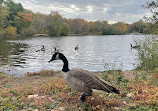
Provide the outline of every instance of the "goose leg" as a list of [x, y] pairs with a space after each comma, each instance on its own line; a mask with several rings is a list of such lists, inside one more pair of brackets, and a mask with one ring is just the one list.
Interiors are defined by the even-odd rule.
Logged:
[[86, 99], [85, 97], [88, 96], [86, 93], [83, 93], [80, 98], [83, 103]]
[[93, 90], [89, 89], [87, 90], [87, 94], [85, 93], [82, 94], [80, 98], [83, 103], [86, 99], [86, 96], [91, 96], [92, 95], [92, 91]]
[[70, 87], [69, 91], [72, 92], [72, 89]]

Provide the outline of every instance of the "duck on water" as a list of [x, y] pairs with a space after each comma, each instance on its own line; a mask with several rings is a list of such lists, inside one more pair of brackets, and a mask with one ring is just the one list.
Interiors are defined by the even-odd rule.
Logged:
[[85, 97], [87, 96], [91, 96], [93, 92], [93, 89], [97, 90], [101, 90], [109, 93], [112, 92], [118, 94], [120, 94], [120, 92], [115, 88], [107, 83], [103, 80], [98, 77], [91, 72], [86, 70], [80, 69], [72, 69], [70, 70], [68, 66], [69, 65], [68, 62], [67, 58], [61, 53], [57, 52], [55, 52], [52, 57], [49, 62], [56, 60], [62, 60], [63, 62], [62, 75], [64, 80], [68, 86], [77, 91], [82, 92], [83, 92], [83, 93], [80, 98], [82, 102], [85, 101]]
[[36, 52], [43, 51], [44, 52], [46, 50], [44, 45], [43, 44], [41, 49], [36, 51]]
[[141, 46], [137, 45], [133, 46], [134, 45], [130, 44], [131, 45], [131, 49], [134, 48], [139, 48]]
[[75, 48], [75, 50], [78, 50], [79, 49], [78, 44]]

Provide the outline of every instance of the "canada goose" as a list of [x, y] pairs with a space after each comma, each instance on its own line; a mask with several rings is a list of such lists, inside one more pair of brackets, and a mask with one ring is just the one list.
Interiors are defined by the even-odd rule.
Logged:
[[112, 92], [119, 94], [121, 93], [113, 87], [114, 86], [109, 85], [103, 80], [100, 79], [95, 75], [93, 73], [86, 70], [80, 69], [74, 69], [70, 70], [68, 66], [68, 62], [67, 58], [61, 53], [57, 52], [55, 53], [54, 53], [52, 57], [49, 62], [53, 61], [54, 60], [62, 60], [64, 64], [62, 70], [62, 74], [64, 81], [65, 79], [66, 84], [70, 86], [73, 89], [80, 92], [84, 92], [81, 96], [81, 101], [85, 101], [85, 97], [87, 96], [91, 96], [92, 94], [92, 89], [95, 89], [104, 91], [109, 93]]
[[43, 44], [42, 47], [40, 50], [35, 50], [37, 51], [35, 52], [44, 51], [46, 50]]
[[60, 51], [55, 48], [57, 47], [54, 47], [54, 52], [58, 52]]
[[46, 50], [44, 46], [44, 44], [41, 49], [41, 51], [45, 51]]
[[139, 45], [133, 46], [131, 43], [130, 46], [131, 44], [131, 49], [134, 48], [139, 48], [140, 46]]
[[25, 52], [25, 48], [21, 48], [20, 47], [19, 52]]
[[78, 44], [75, 48], [75, 50], [78, 50], [79, 49]]
[[54, 51], [50, 53], [55, 53], [60, 51], [55, 47], [54, 46]]

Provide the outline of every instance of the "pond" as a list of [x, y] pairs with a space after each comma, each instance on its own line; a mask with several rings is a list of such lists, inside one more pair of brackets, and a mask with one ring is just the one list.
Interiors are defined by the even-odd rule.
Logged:
[[[109, 35], [105, 36], [78, 36], [56, 37], [0, 37], [0, 72], [4, 72], [11, 75], [19, 76], [23, 75], [28, 72], [34, 72], [44, 70], [61, 70], [63, 65], [62, 61], [54, 61], [50, 63], [48, 63], [48, 62], [52, 56], [55, 47], [66, 56], [69, 62], [69, 65], [70, 69], [77, 68], [85, 69], [91, 71], [103, 71], [111, 69], [112, 70], [120, 69], [123, 70], [131, 70], [135, 68], [134, 64], [138, 64], [137, 57], [137, 51], [138, 50], [134, 49], [131, 50], [130, 43], [135, 44], [134, 40], [136, 40], [145, 36], [143, 35]], [[45, 50], [46, 51], [41, 51], [41, 49], [44, 44]], [[75, 50], [75, 45], [78, 45], [79, 49]]]

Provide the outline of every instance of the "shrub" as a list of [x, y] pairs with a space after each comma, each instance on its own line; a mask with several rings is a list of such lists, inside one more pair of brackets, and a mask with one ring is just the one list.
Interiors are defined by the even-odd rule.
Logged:
[[15, 27], [10, 26], [5, 29], [6, 35], [13, 36], [15, 36], [17, 33], [16, 34], [17, 30]]
[[138, 60], [140, 61], [140, 65], [139, 63], [137, 67], [139, 69], [147, 70], [148, 71], [154, 69], [158, 67], [158, 42], [155, 37], [147, 37], [143, 40], [141, 40], [137, 43], [142, 47], [138, 49]]

